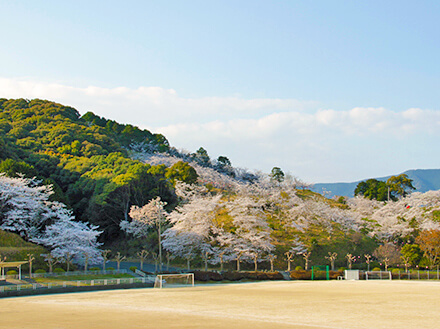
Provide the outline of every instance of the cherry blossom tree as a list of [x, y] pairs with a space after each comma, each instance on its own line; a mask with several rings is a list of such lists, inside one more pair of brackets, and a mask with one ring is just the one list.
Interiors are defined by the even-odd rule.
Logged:
[[290, 272], [291, 270], [291, 262], [293, 262], [294, 258], [294, 253], [291, 251], [287, 251], [286, 253], [285, 251], [286, 259], [286, 260], [288, 264], [287, 271]]
[[325, 256], [325, 258], [329, 260], [331, 264], [331, 270], [334, 271], [335, 269], [335, 261], [337, 257], [338, 254], [336, 252], [330, 253], [332, 252], [328, 252], [328, 256]]
[[61, 203], [48, 201], [53, 192], [51, 186], [40, 186], [40, 181], [33, 179], [21, 177], [15, 178], [10, 178], [0, 173], [0, 229], [16, 232], [20, 234], [24, 238], [29, 240], [41, 234], [47, 224], [57, 216], [57, 211], [65, 207]]
[[347, 260], [348, 265], [349, 269], [352, 269], [352, 265], [353, 263], [356, 259], [356, 257], [355, 256], [351, 254], [347, 254], [345, 257]]
[[385, 270], [387, 270], [389, 265], [398, 263], [400, 259], [400, 250], [398, 247], [391, 243], [386, 243], [382, 245], [381, 245], [373, 251], [373, 256], [375, 257], [383, 263], [385, 267]]
[[221, 195], [213, 196], [209, 194], [203, 195], [201, 191], [197, 192], [185, 190], [184, 192], [179, 191], [180, 197], [184, 196], [186, 203], [178, 206], [174, 211], [169, 214], [169, 219], [171, 227], [164, 232], [164, 248], [175, 255], [185, 257], [188, 261], [197, 254], [201, 256], [205, 264], [205, 269], [207, 269], [208, 260], [216, 253], [216, 236], [218, 230], [214, 221], [216, 214], [216, 210], [220, 203]]
[[101, 233], [96, 226], [92, 226], [86, 223], [76, 221], [70, 210], [66, 209], [64, 204], [49, 199], [53, 193], [52, 186], [41, 186], [39, 180], [20, 177], [16, 178], [10, 178], [0, 173], [0, 229], [17, 232], [26, 239], [35, 243], [43, 245], [51, 249], [51, 254], [56, 258], [63, 258], [68, 254], [76, 262], [84, 262], [83, 254], [86, 253], [95, 260], [99, 260], [99, 244], [96, 239]]
[[64, 258], [67, 254], [73, 262], [85, 265], [87, 257], [87, 263], [89, 260], [93, 263], [97, 263], [102, 261], [101, 251], [99, 249], [100, 243], [96, 240], [101, 233], [102, 232], [97, 230], [99, 226], [93, 226], [86, 223], [74, 221], [70, 211], [66, 211], [63, 216], [65, 218], [46, 227], [45, 232], [31, 241], [33, 241], [51, 248], [51, 254], [56, 258]]
[[271, 267], [270, 270], [272, 273], [274, 270], [274, 261], [277, 257], [277, 256], [271, 253], [271, 254], [268, 255], [268, 257], [270, 264]]
[[120, 252], [116, 252], [118, 253], [116, 254], [115, 259], [117, 263], [117, 269], [119, 272], [120, 268], [120, 263], [127, 258], [125, 257], [127, 256], [123, 256]]
[[158, 233], [158, 249], [159, 269], [162, 270], [162, 228], [167, 220], [167, 213], [163, 207], [167, 204], [161, 200], [159, 196], [142, 207], [132, 206], [129, 214], [133, 221], [121, 221], [120, 225], [121, 229], [138, 237], [145, 237], [148, 233], [149, 229], [154, 226]]
[[143, 268], [143, 263], [147, 256], [148, 256], [149, 252], [146, 250], [142, 250], [138, 252], [137, 255], [139, 257], [140, 261], [140, 270], [144, 269]]
[[48, 265], [49, 269], [49, 273], [52, 273], [53, 271], [53, 266], [60, 261], [59, 260], [59, 259], [55, 257], [51, 254], [50, 253], [48, 254], [42, 254], [42, 256], [46, 259], [44, 259]]
[[[234, 235], [229, 235], [229, 246], [231, 246], [237, 257], [237, 266], [241, 259], [248, 259], [254, 256], [254, 263], [263, 260], [261, 257], [264, 253], [270, 253], [274, 248], [271, 236], [271, 230], [267, 223], [260, 200], [256, 199], [249, 195], [245, 194], [237, 197], [227, 203], [227, 207], [229, 214], [233, 219], [233, 224], [236, 229]], [[255, 258], [256, 254], [260, 257]]]
[[372, 256], [368, 254], [365, 254], [364, 256], [366, 260], [367, 266], [367, 270], [370, 271], [370, 265]]
[[102, 250], [101, 253], [103, 265], [103, 271], [107, 270], [106, 269], [106, 262], [108, 261], [110, 253], [111, 253], [111, 250], [107, 249], [106, 250]]
[[303, 258], [305, 262], [305, 270], [308, 270], [308, 268], [310, 260], [311, 252], [306, 252], [302, 254]]

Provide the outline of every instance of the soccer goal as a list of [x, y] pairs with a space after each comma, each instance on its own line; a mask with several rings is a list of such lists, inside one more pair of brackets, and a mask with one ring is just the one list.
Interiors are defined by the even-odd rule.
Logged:
[[360, 277], [359, 274], [360, 273], [359, 270], [345, 270], [344, 272], [344, 276], [345, 280], [359, 280]]
[[312, 266], [311, 273], [311, 280], [329, 280], [329, 266]]
[[392, 276], [391, 271], [368, 271], [366, 272], [365, 273], [365, 279], [368, 280], [392, 280]]
[[192, 273], [187, 273], [185, 274], [161, 274], [157, 275], [155, 280], [154, 287], [155, 288], [177, 287], [184, 286], [194, 286], [194, 274]]

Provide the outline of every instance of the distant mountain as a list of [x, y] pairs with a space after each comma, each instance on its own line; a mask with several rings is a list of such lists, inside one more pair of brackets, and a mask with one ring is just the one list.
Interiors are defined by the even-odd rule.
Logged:
[[[409, 170], [404, 172], [403, 174], [407, 174], [409, 178], [413, 180], [413, 185], [416, 189], [416, 191], [423, 192], [434, 190], [440, 190], [440, 169], [418, 169], [414, 170]], [[340, 196], [353, 197], [355, 188], [359, 182], [367, 180], [365, 179], [354, 182], [346, 183], [318, 183], [314, 184], [312, 190], [322, 194], [326, 194], [326, 197]], [[386, 181], [392, 175], [384, 177], [374, 178], [381, 181]]]

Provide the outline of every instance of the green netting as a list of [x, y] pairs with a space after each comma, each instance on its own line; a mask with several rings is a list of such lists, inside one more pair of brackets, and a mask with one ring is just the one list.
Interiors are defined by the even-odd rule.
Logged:
[[319, 265], [315, 266], [312, 266], [311, 275], [311, 279], [314, 280], [329, 280], [329, 266]]

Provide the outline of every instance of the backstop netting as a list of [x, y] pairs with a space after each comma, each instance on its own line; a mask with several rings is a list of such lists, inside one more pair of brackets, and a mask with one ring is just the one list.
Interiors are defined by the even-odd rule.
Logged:
[[179, 287], [186, 286], [194, 286], [194, 274], [192, 273], [188, 273], [186, 274], [163, 274], [157, 275], [155, 280], [154, 287], [155, 288]]
[[368, 271], [366, 272], [365, 273], [365, 279], [368, 280], [392, 280], [392, 276], [391, 271]]
[[319, 266], [312, 266], [311, 273], [311, 280], [329, 280], [329, 266], [321, 266], [317, 265]]

